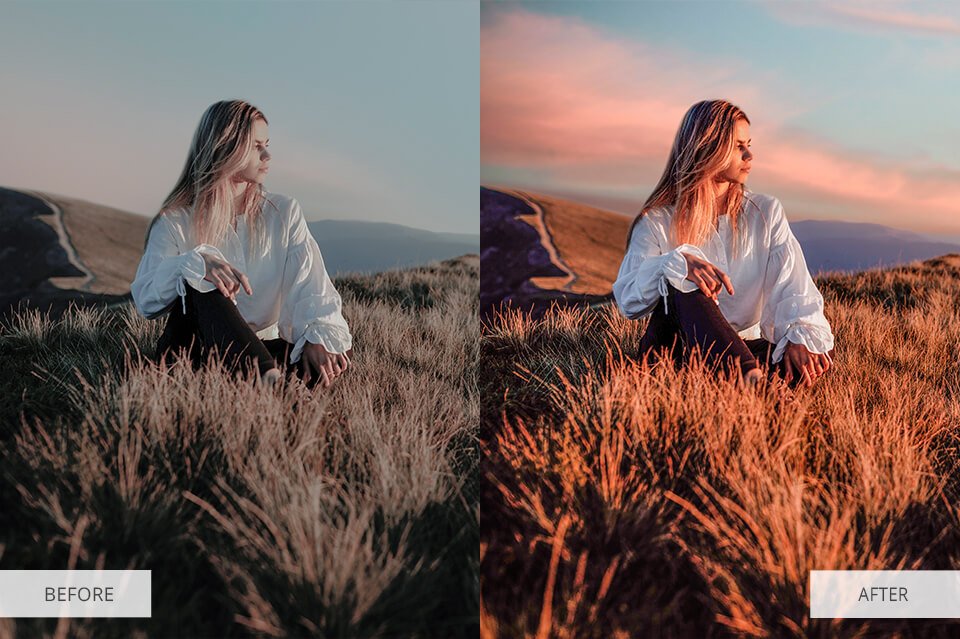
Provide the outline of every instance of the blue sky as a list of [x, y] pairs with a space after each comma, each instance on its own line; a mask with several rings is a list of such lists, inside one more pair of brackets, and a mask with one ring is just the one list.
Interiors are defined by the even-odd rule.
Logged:
[[743, 107], [751, 119], [756, 155], [750, 188], [780, 196], [791, 218], [838, 219], [882, 224], [954, 239], [960, 238], [960, 116], [960, 2], [668, 2], [529, 2], [484, 4], [481, 11], [481, 180], [569, 196], [625, 212], [636, 212], [662, 170], [669, 146], [684, 110], [697, 100], [722, 96]]
[[192, 133], [204, 109], [218, 99], [243, 98], [262, 108], [269, 120], [273, 158], [266, 188], [299, 198], [309, 219], [347, 219], [387, 221], [435, 231], [478, 233], [477, 198], [479, 143], [479, 6], [473, 2], [418, 1], [406, 2], [5, 2], [0, 28], [0, 80], [5, 139], [0, 157], [0, 185], [59, 193], [152, 216], [179, 176]]

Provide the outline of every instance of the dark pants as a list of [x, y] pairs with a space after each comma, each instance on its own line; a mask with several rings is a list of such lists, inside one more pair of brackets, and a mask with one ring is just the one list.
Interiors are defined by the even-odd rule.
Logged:
[[[232, 301], [225, 297], [217, 290], [207, 293], [201, 293], [187, 285], [186, 314], [179, 298], [170, 312], [165, 329], [158, 342], [157, 349], [158, 358], [169, 365], [177, 354], [185, 352], [195, 367], [199, 367], [211, 352], [216, 352], [230, 370], [255, 369], [261, 374], [274, 367], [287, 368], [291, 344], [281, 339], [261, 341], [247, 324]], [[296, 368], [297, 376], [302, 377], [302, 358]]]
[[716, 303], [699, 290], [689, 293], [683, 293], [668, 285], [668, 303], [669, 313], [665, 313], [662, 299], [656, 306], [641, 341], [641, 354], [648, 358], [662, 354], [665, 349], [678, 366], [686, 362], [694, 348], [698, 348], [709, 366], [739, 370], [743, 375], [762, 364], [772, 378], [773, 373], [786, 374], [783, 359], [775, 366], [770, 366], [774, 345], [763, 339], [744, 341], [722, 315]]

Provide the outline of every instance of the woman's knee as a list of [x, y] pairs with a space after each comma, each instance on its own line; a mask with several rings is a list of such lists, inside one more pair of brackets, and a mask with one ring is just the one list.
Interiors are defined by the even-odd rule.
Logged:
[[702, 290], [698, 288], [688, 292], [683, 291], [670, 284], [668, 289], [671, 300], [677, 300], [692, 304], [709, 304], [716, 306], [714, 300], [706, 295]]
[[223, 304], [228, 303], [232, 306], [234, 305], [233, 300], [227, 297], [217, 288], [207, 292], [203, 292], [187, 287], [187, 296], [192, 298], [195, 302], [203, 304]]

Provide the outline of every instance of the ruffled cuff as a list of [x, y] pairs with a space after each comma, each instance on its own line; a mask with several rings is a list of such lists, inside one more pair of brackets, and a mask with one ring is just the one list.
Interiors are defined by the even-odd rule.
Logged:
[[676, 289], [682, 292], [687, 293], [697, 289], [697, 285], [686, 279], [689, 266], [683, 253], [689, 253], [698, 256], [705, 260], [707, 259], [703, 253], [698, 247], [688, 244], [684, 244], [665, 254], [665, 259], [662, 266], [662, 273], [657, 284], [659, 293], [663, 301], [665, 314], [669, 314], [668, 300], [669, 294], [668, 283]]
[[684, 254], [690, 254], [706, 261], [710, 261], [708, 259], [700, 248], [689, 244], [684, 244], [666, 254], [666, 259], [663, 266], [663, 276], [669, 284], [679, 291], [687, 293], [698, 289], [697, 285], [691, 281], [686, 279], [688, 272], [688, 265]]
[[329, 353], [336, 354], [346, 353], [352, 346], [352, 337], [348, 330], [338, 326], [319, 322], [309, 324], [301, 336], [295, 343], [290, 355], [290, 363], [294, 364], [299, 361], [304, 347], [307, 342], [322, 345]]
[[789, 342], [805, 346], [810, 353], [821, 354], [830, 352], [834, 346], [834, 338], [831, 332], [821, 327], [805, 324], [795, 324], [789, 328], [777, 344], [772, 357], [772, 363], [778, 363], [782, 358], [786, 347]]
[[188, 284], [194, 289], [202, 293], [210, 292], [216, 288], [214, 284], [204, 279], [206, 272], [206, 265], [202, 255], [208, 253], [226, 261], [220, 250], [210, 245], [202, 244], [181, 256], [180, 276], [177, 281], [177, 292], [182, 301], [183, 313], [186, 314], [186, 289], [184, 285]]

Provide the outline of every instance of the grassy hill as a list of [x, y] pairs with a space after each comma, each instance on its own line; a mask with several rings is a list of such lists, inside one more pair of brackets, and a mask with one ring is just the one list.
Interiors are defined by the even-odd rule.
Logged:
[[163, 323], [145, 321], [130, 307], [72, 309], [56, 321], [34, 310], [13, 316], [0, 329], [0, 511], [0, 569], [152, 569], [153, 615], [150, 619], [108, 620], [0, 619], [0, 636], [115, 637], [477, 637], [478, 630], [479, 571], [477, 320], [479, 259], [467, 257], [412, 270], [335, 279], [355, 341], [353, 367], [327, 392], [311, 392], [295, 381], [266, 392], [250, 379], [234, 377], [212, 363], [196, 372], [181, 363], [165, 370], [149, 360]]
[[[484, 274], [481, 292], [481, 315], [484, 319], [493, 308], [505, 302], [517, 308], [533, 309], [535, 316], [555, 302], [578, 304], [592, 303], [609, 296], [624, 254], [627, 233], [634, 217], [573, 201], [516, 188], [481, 187], [481, 225], [483, 238]], [[884, 266], [894, 266], [960, 251], [960, 246], [944, 242], [935, 242], [914, 233], [874, 224], [805, 220], [790, 223], [803, 249], [805, 260], [811, 272], [857, 271]]]
[[[48, 310], [56, 317], [70, 305], [97, 305], [122, 303], [129, 299], [130, 286], [143, 253], [145, 237], [151, 218], [79, 199], [52, 193], [0, 188], [0, 318], [21, 307]], [[325, 220], [307, 223], [323, 252], [326, 268], [330, 274], [372, 273], [399, 268], [410, 268], [479, 251], [479, 235], [436, 233], [395, 224], [341, 220]]]
[[626, 245], [626, 237], [632, 218], [563, 199], [516, 189], [497, 189], [502, 193], [516, 197], [533, 209], [534, 215], [519, 216], [522, 220], [539, 230], [542, 244], [550, 251], [552, 261], [568, 273], [566, 277], [535, 277], [530, 281], [540, 289], [560, 291], [577, 295], [604, 295], [609, 293]]
[[636, 360], [645, 321], [626, 321], [613, 307], [553, 309], [537, 319], [513, 310], [500, 315], [482, 329], [481, 356], [481, 637], [953, 637], [960, 628], [951, 620], [813, 620], [808, 617], [808, 576], [811, 569], [960, 569], [960, 331], [960, 256], [954, 255], [887, 270], [817, 278], [836, 337], [835, 368], [814, 389], [792, 392], [775, 383], [750, 390], [695, 365], [678, 371], [666, 363], [651, 367]]

